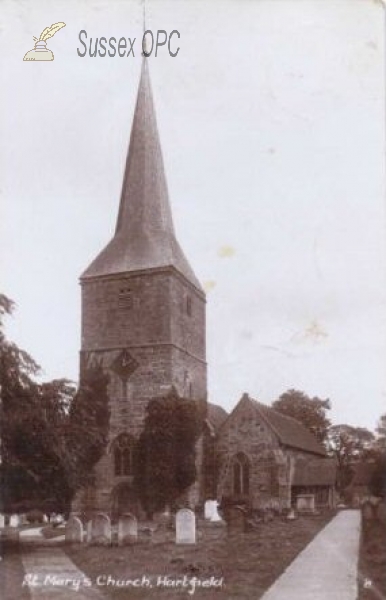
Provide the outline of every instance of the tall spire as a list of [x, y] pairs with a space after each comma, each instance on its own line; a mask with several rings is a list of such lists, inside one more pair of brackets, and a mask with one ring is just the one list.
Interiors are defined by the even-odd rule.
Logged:
[[83, 274], [81, 279], [159, 267], [173, 266], [196, 287], [201, 290], [200, 285], [181, 249], [175, 235], [156, 120], [146, 57], [142, 61], [142, 68], [123, 183], [117, 223], [114, 237]]

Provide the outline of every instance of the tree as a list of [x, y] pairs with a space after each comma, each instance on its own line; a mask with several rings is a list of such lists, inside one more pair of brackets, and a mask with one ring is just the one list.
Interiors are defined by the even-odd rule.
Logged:
[[374, 470], [372, 474], [369, 487], [372, 494], [378, 497], [386, 498], [386, 453], [382, 452], [377, 455], [374, 460], [375, 464]]
[[373, 445], [370, 451], [371, 456], [375, 465], [370, 482], [370, 491], [376, 496], [386, 498], [386, 414], [382, 414], [379, 420], [376, 430], [377, 436]]
[[76, 490], [85, 483], [88, 473], [99, 458], [107, 441], [106, 424], [108, 417], [107, 380], [98, 367], [88, 372], [75, 397], [76, 387], [68, 379], [59, 379], [39, 384], [35, 379], [41, 370], [29, 354], [7, 339], [3, 329], [3, 317], [13, 312], [14, 302], [0, 293], [0, 328], [1, 442], [1, 461], [0, 465], [1, 505], [2, 511], [23, 512], [31, 508], [39, 508], [47, 511], [66, 512]]
[[377, 435], [375, 443], [375, 447], [381, 451], [382, 451], [386, 452], [386, 414], [382, 414], [380, 418], [378, 424], [376, 428], [376, 431]]
[[343, 491], [350, 483], [354, 472], [354, 465], [363, 459], [374, 441], [374, 434], [368, 430], [364, 428], [347, 425], [336, 425], [330, 427], [327, 434], [327, 442], [329, 453], [334, 456], [337, 462], [337, 486], [339, 491]]
[[323, 400], [317, 397], [311, 398], [301, 391], [290, 389], [279, 397], [272, 405], [274, 409], [287, 416], [294, 418], [304, 425], [307, 429], [313, 433], [321, 443], [325, 440], [330, 422], [326, 415], [326, 411], [331, 408], [330, 399]]
[[108, 437], [110, 416], [109, 401], [107, 390], [109, 378], [100, 364], [96, 363], [89, 368], [84, 370], [78, 391], [71, 404], [65, 432], [65, 453], [67, 464], [67, 476], [74, 492], [88, 483], [92, 475], [92, 470], [103, 454], [108, 442]]
[[193, 484], [196, 479], [195, 452], [195, 446], [202, 429], [203, 418], [198, 403], [192, 400], [180, 398], [174, 389], [166, 397], [149, 401], [143, 430], [138, 441], [135, 459], [135, 486], [142, 505], [150, 519], [155, 511], [162, 510], [167, 505], [173, 504], [181, 494]]

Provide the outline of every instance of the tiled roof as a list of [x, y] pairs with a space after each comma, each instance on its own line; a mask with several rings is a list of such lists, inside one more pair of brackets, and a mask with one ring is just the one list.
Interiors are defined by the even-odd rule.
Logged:
[[228, 416], [228, 414], [225, 409], [220, 406], [209, 403], [207, 405], [207, 419], [212, 426], [215, 432], [217, 432], [223, 423], [224, 423]]
[[302, 461], [298, 460], [296, 461], [293, 485], [300, 486], [315, 486], [334, 485], [336, 480], [336, 463], [334, 459], [328, 458], [314, 458], [316, 459]]
[[284, 415], [270, 407], [266, 406], [248, 396], [247, 397], [263, 418], [277, 435], [280, 442], [284, 445], [310, 452], [322, 456], [326, 456], [326, 451], [311, 432], [298, 421], [290, 417]]

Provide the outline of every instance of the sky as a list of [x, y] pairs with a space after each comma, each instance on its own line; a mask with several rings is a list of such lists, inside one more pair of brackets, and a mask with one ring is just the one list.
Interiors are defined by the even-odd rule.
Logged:
[[[332, 401], [331, 421], [374, 428], [380, 415], [386, 411], [385, 182], [385, 16], [382, 3], [374, 0], [252, 0], [146, 1], [146, 27], [180, 32], [179, 53], [173, 59], [165, 47], [148, 59], [174, 222], [180, 243], [207, 293], [207, 347], [209, 400], [231, 410], [245, 391], [268, 405], [290, 387]], [[142, 2], [125, 0], [49, 1], [2, 0], [0, 40], [0, 169], [1, 214], [0, 233], [2, 291], [15, 300], [18, 309], [6, 325], [7, 335], [28, 351], [43, 367], [43, 378], [77, 378], [80, 342], [80, 274], [113, 235], [141, 65]], [[134, 57], [79, 57], [79, 31], [86, 30], [88, 38], [135, 37]], [[56, 56], [53, 62], [23, 62], [23, 57], [46, 26], [61, 21], [67, 25], [46, 43]]]

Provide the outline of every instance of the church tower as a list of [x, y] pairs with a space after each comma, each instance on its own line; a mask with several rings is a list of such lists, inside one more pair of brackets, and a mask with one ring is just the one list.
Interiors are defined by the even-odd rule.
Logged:
[[132, 489], [131, 451], [141, 431], [149, 400], [164, 395], [174, 386], [180, 396], [206, 401], [205, 295], [176, 238], [169, 200], [147, 63], [147, 59], [143, 58], [141, 75], [133, 121], [117, 221], [114, 236], [81, 276], [82, 310], [81, 371], [97, 359], [111, 378], [108, 391], [111, 410], [109, 444], [105, 454], [95, 467], [95, 485], [75, 501], [78, 509], [115, 510], [135, 510], [135, 500]]

